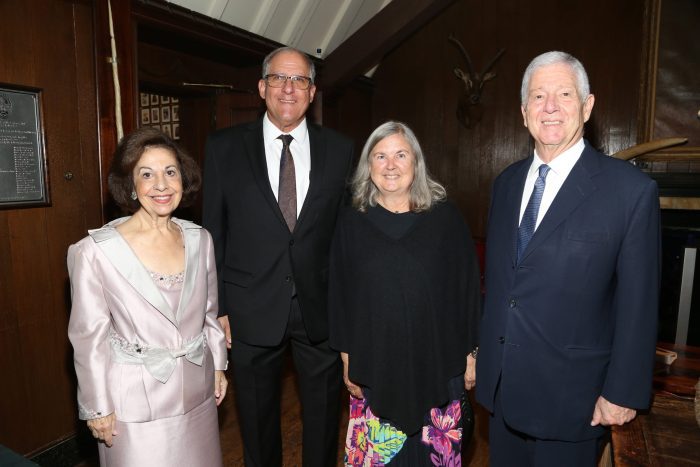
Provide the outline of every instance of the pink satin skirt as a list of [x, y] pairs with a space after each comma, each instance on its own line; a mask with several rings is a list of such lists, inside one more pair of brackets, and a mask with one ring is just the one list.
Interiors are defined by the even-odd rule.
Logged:
[[114, 437], [112, 447], [106, 447], [103, 442], [98, 444], [101, 467], [136, 467], [140, 466], [159, 467], [187, 466], [192, 467], [222, 467], [222, 458], [219, 437], [217, 410], [214, 398], [212, 397], [184, 415], [139, 423], [128, 423], [117, 421], [117, 429], [118, 435]]

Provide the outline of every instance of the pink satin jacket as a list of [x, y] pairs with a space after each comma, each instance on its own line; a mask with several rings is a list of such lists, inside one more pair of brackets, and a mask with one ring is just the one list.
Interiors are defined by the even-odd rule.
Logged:
[[116, 412], [117, 419], [126, 422], [143, 422], [187, 413], [214, 394], [214, 370], [226, 370], [227, 358], [224, 333], [216, 318], [218, 310], [217, 281], [212, 239], [208, 232], [192, 222], [172, 218], [183, 232], [186, 260], [184, 282], [177, 311], [170, 307], [148, 272], [115, 227], [128, 218], [120, 218], [99, 229], [89, 231], [89, 235], [68, 248], [68, 269], [71, 282], [72, 306], [68, 332], [74, 351], [74, 360], [78, 383], [79, 415], [81, 419], [97, 418]]

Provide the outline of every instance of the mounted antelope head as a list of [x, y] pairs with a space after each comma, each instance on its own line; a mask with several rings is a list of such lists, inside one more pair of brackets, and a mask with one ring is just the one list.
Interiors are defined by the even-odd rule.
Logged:
[[462, 44], [454, 35], [450, 34], [448, 40], [458, 48], [465, 60], [466, 68], [466, 72], [456, 66], [453, 71], [455, 75], [464, 82], [464, 90], [458, 102], [456, 114], [459, 121], [467, 128], [472, 128], [479, 123], [483, 114], [483, 109], [480, 100], [483, 87], [485, 83], [495, 77], [496, 73], [490, 70], [496, 63], [504, 53], [506, 49], [500, 49], [492, 59], [486, 66], [481, 73], [475, 72], [469, 55], [466, 51]]

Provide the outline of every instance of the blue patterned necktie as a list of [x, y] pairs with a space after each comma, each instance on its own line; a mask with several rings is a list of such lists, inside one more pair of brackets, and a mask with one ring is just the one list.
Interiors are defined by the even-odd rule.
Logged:
[[531, 239], [534, 233], [540, 205], [545, 187], [545, 180], [550, 167], [543, 163], [539, 168], [539, 175], [535, 182], [534, 188], [525, 210], [518, 229], [517, 258], [519, 263], [523, 253]]

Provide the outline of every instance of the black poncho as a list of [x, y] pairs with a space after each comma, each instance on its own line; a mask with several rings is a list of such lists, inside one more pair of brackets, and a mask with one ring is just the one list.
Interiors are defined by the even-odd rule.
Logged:
[[421, 213], [407, 232], [398, 239], [389, 237], [362, 213], [348, 208], [339, 219], [331, 254], [329, 281], [329, 306], [330, 346], [350, 355], [349, 377], [353, 382], [371, 388], [371, 408], [376, 415], [394, 422], [398, 428], [410, 435], [420, 429], [427, 410], [448, 403], [448, 380], [465, 372], [466, 355], [476, 346], [480, 294], [479, 273], [471, 235], [461, 215], [451, 202], [440, 202], [429, 211]]

